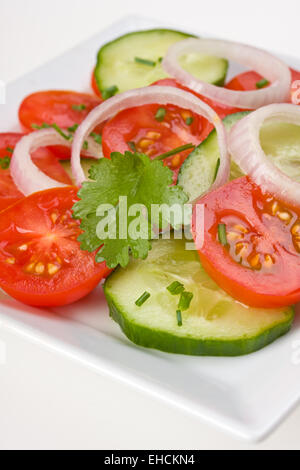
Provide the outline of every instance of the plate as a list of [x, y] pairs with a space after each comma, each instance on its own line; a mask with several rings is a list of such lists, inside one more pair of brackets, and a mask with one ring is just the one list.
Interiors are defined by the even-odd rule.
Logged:
[[[274, 429], [300, 400], [300, 320], [299, 315], [291, 332], [268, 347], [249, 356], [233, 358], [193, 357], [167, 354], [138, 347], [129, 342], [109, 316], [101, 285], [85, 299], [67, 307], [43, 310], [25, 306], [0, 292], [0, 326], [9, 329], [35, 342], [82, 363], [101, 374], [106, 374], [197, 416], [240, 437], [252, 441], [259, 441]], [[10, 84], [6, 88], [6, 105], [0, 105], [1, 131], [19, 131], [17, 115], [18, 107], [22, 99], [31, 92], [46, 89], [68, 89], [90, 91], [90, 76], [95, 62], [96, 52], [102, 44], [122, 34], [139, 29], [168, 25], [142, 18], [130, 17], [115, 24], [86, 42], [77, 46], [63, 55]], [[300, 62], [295, 59], [284, 57], [291, 66], [300, 67]], [[239, 71], [236, 67], [230, 68], [230, 76]]]

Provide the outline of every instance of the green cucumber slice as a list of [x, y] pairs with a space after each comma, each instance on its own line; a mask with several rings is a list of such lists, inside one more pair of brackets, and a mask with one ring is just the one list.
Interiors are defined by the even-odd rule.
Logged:
[[[266, 310], [247, 307], [233, 299], [216, 285], [205, 272], [199, 260], [197, 252], [185, 250], [185, 240], [154, 240], [153, 247], [146, 260], [132, 260], [126, 269], [119, 268], [105, 281], [104, 290], [112, 318], [118, 323], [125, 334], [130, 340], [139, 345], [168, 352], [191, 355], [234, 356], [251, 353], [262, 348], [289, 331], [294, 317], [293, 307]], [[182, 312], [182, 326], [178, 326], [176, 314], [179, 296], [170, 294], [167, 288], [175, 280], [183, 284], [186, 290], [192, 292], [194, 296], [188, 310]], [[134, 302], [146, 291], [152, 295], [140, 308]]]
[[295, 181], [300, 182], [300, 126], [293, 124], [281, 122], [268, 122], [263, 125], [260, 134], [260, 139], [261, 145], [266, 155], [270, 158], [277, 168]]
[[[99, 90], [103, 91], [112, 87], [116, 86], [119, 92], [123, 92], [127, 90], [147, 86], [156, 81], [168, 77], [161, 65], [161, 60], [165, 55], [169, 47], [174, 43], [192, 36], [189, 34], [178, 31], [165, 29], [153, 29], [151, 30], [139, 31], [127, 34], [120, 37], [113, 41], [106, 44], [99, 50], [98, 55], [97, 64], [95, 70], [95, 77]], [[181, 58], [181, 62], [183, 67], [195, 76], [207, 82], [219, 85], [223, 85], [226, 77], [228, 66], [228, 61], [221, 58], [196, 54], [189, 54]], [[143, 62], [144, 60], [150, 61], [150, 65]], [[152, 61], [155, 65], [151, 65]]]
[[[215, 177], [218, 160], [220, 157], [216, 130], [213, 130], [209, 135], [187, 158], [181, 167], [178, 177], [177, 184], [183, 187], [184, 190], [191, 200], [193, 200], [205, 193], [212, 185]], [[248, 111], [230, 114], [224, 118], [223, 121], [225, 128], [229, 131], [235, 123], [247, 115]], [[243, 174], [238, 165], [231, 159], [231, 165], [230, 180], [243, 176]]]
[[[95, 163], [95, 159], [91, 158], [81, 158], [81, 165], [83, 169], [85, 175], [88, 180], [89, 177], [89, 170], [94, 163]], [[70, 160], [60, 160], [61, 165], [63, 166], [65, 170], [68, 174], [73, 181], [73, 177], [72, 173]]]

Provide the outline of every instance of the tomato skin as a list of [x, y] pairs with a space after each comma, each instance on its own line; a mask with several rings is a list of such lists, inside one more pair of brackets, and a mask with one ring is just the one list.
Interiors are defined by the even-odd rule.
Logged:
[[101, 98], [102, 100], [102, 95], [98, 87], [95, 76], [95, 69], [94, 67], [91, 77], [91, 87], [95, 94]]
[[[72, 91], [52, 90], [33, 93], [26, 97], [21, 104], [19, 110], [19, 119], [22, 126], [26, 131], [33, 131], [32, 124], [41, 125], [44, 123], [51, 124], [56, 124], [61, 128], [66, 129], [82, 122], [92, 109], [93, 109], [104, 101], [98, 97], [84, 93], [80, 93]], [[70, 149], [62, 146], [55, 146], [55, 151], [60, 159], [70, 159]], [[80, 110], [73, 110], [72, 105], [84, 105], [86, 109]], [[95, 131], [101, 133], [103, 126], [98, 126]]]
[[[32, 161], [38, 166], [38, 168], [50, 177], [67, 185], [72, 185], [72, 181], [64, 169], [60, 164], [55, 154], [47, 148], [41, 148], [32, 153]], [[24, 197], [24, 196], [17, 188], [11, 176], [9, 169], [0, 169], [0, 211], [5, 209]], [[13, 149], [17, 143], [24, 135], [19, 133], [0, 133], [0, 159], [6, 156], [11, 157], [12, 153], [7, 151], [7, 147]]]
[[[95, 263], [95, 254], [81, 250], [77, 238], [80, 232], [79, 221], [73, 221], [71, 209], [77, 198], [77, 188], [72, 187], [56, 188], [32, 194], [0, 213], [0, 285], [3, 290], [16, 299], [24, 303], [35, 306], [45, 307], [65, 305], [76, 301], [85, 296], [96, 287], [102, 278], [107, 276], [110, 272], [105, 263]], [[49, 266], [55, 268], [55, 264], [59, 263], [56, 273], [50, 273]], [[37, 271], [41, 265], [45, 272]]]
[[[247, 305], [260, 308], [270, 308], [281, 307], [297, 303], [300, 299], [300, 257], [291, 240], [290, 226], [288, 227], [275, 216], [270, 218], [271, 222], [263, 214], [261, 209], [268, 200], [268, 196], [262, 194], [261, 189], [246, 177], [242, 177], [229, 183], [203, 197], [198, 203], [204, 205], [204, 242], [197, 245], [196, 212], [196, 206], [193, 213], [192, 230], [201, 262], [207, 272], [218, 285], [234, 298]], [[272, 268], [253, 269], [233, 259], [231, 245], [224, 247], [218, 239], [218, 225], [233, 216], [239, 223], [249, 227], [249, 233], [255, 237], [257, 241], [258, 253], [270, 253], [275, 259], [275, 263]], [[300, 216], [299, 208], [288, 208], [296, 213], [296, 218]], [[243, 242], [243, 238], [237, 242]], [[250, 251], [254, 248], [252, 244]]]
[[[103, 150], [105, 158], [110, 158], [110, 154], [115, 151], [123, 153], [130, 149], [127, 143], [133, 141], [137, 144], [143, 140], [148, 138], [149, 133], [156, 133], [161, 136], [152, 143], [149, 149], [144, 150], [136, 145], [138, 150], [148, 153], [151, 158], [177, 147], [187, 143], [193, 143], [195, 146], [202, 142], [213, 129], [213, 125], [204, 118], [186, 110], [181, 110], [175, 106], [171, 105], [164, 107], [167, 111], [166, 117], [162, 123], [155, 120], [155, 115], [160, 105], [153, 104], [151, 105], [139, 106], [125, 110], [119, 113], [104, 126], [102, 138]], [[166, 159], [164, 163], [172, 169], [175, 182], [181, 165], [191, 151], [183, 152], [174, 158]], [[209, 100], [191, 92], [202, 99], [214, 108], [222, 118], [231, 113], [236, 112], [236, 108], [231, 108], [221, 105], [216, 105]], [[164, 79], [156, 82], [151, 86], [170, 86], [182, 89], [190, 92], [192, 91], [182, 86], [173, 79]], [[188, 125], [183, 117], [187, 111], [193, 119], [192, 124]], [[177, 166], [173, 163], [177, 161]]]

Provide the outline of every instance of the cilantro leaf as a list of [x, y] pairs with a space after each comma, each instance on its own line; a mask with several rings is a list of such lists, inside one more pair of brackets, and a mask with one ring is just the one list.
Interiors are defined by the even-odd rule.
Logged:
[[[96, 256], [96, 261], [100, 262], [105, 261], [111, 269], [120, 264], [124, 268], [128, 263], [131, 255], [136, 258], [146, 259], [151, 246], [150, 240], [154, 237], [151, 222], [151, 209], [153, 204], [171, 206], [177, 203], [180, 207], [189, 200], [182, 188], [178, 186], [171, 186], [173, 175], [171, 170], [158, 160], [151, 160], [147, 155], [139, 153], [132, 153], [128, 151], [123, 154], [117, 152], [111, 153], [111, 159], [100, 159], [91, 168], [89, 172], [90, 180], [85, 182], [78, 193], [80, 199], [73, 207], [73, 217], [81, 220], [81, 228], [83, 232], [79, 238], [82, 250], [94, 251], [100, 248]], [[126, 210], [125, 215], [127, 228], [125, 234], [121, 235], [120, 214], [125, 214], [121, 210], [121, 201], [125, 196], [127, 200], [127, 209], [131, 208], [135, 203], [143, 206], [145, 212], [140, 220], [136, 214], [132, 215], [130, 211]], [[99, 238], [98, 224], [107, 216], [115, 225], [116, 237], [105, 237], [102, 232]], [[159, 213], [159, 227], [165, 227], [171, 222], [165, 214]], [[99, 208], [105, 205], [110, 205], [111, 209], [107, 210], [106, 214], [99, 214]], [[134, 223], [140, 236], [133, 236], [129, 229]]]

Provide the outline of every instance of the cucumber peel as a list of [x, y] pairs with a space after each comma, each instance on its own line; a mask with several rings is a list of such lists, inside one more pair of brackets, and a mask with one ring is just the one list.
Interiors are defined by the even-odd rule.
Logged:
[[[139, 31], [126, 34], [106, 44], [98, 51], [97, 62], [95, 70], [95, 78], [99, 89], [102, 93], [106, 90], [116, 86], [118, 92], [123, 92], [130, 89], [138, 88], [148, 86], [158, 80], [168, 77], [161, 65], [161, 61], [170, 46], [176, 42], [191, 37], [196, 37], [186, 33], [174, 30], [164, 29], [150, 29], [152, 30]], [[180, 58], [181, 65], [188, 71], [198, 78], [204, 81], [218, 85], [223, 85], [226, 78], [228, 67], [228, 61], [221, 58], [196, 54], [188, 54]]]
[[[189, 200], [193, 200], [205, 193], [212, 185], [216, 176], [216, 169], [217, 169], [220, 156], [216, 129], [214, 129], [209, 135], [186, 159], [180, 169], [178, 176], [177, 184], [184, 188], [184, 192], [189, 196]], [[229, 131], [235, 123], [247, 115], [249, 112], [245, 111], [232, 114], [227, 116], [223, 119], [223, 123], [227, 131]], [[231, 159], [230, 180], [243, 176], [242, 172], [238, 165]]]
[[[293, 308], [289, 307], [278, 309], [256, 309], [245, 306], [231, 298], [212, 281], [202, 267], [197, 252], [185, 250], [185, 240], [154, 240], [153, 247], [146, 260], [132, 260], [126, 269], [118, 268], [105, 282], [104, 291], [109, 307], [111, 317], [118, 323], [125, 334], [130, 340], [138, 345], [172, 353], [192, 355], [233, 356], [248, 354], [261, 349], [289, 331], [294, 317]], [[174, 281], [180, 281], [189, 292], [193, 292], [193, 299], [188, 310], [182, 312], [182, 326], [178, 326], [176, 313], [179, 297], [171, 294], [166, 288]], [[135, 302], [145, 290], [151, 294], [149, 299], [140, 307], [136, 306]]]

